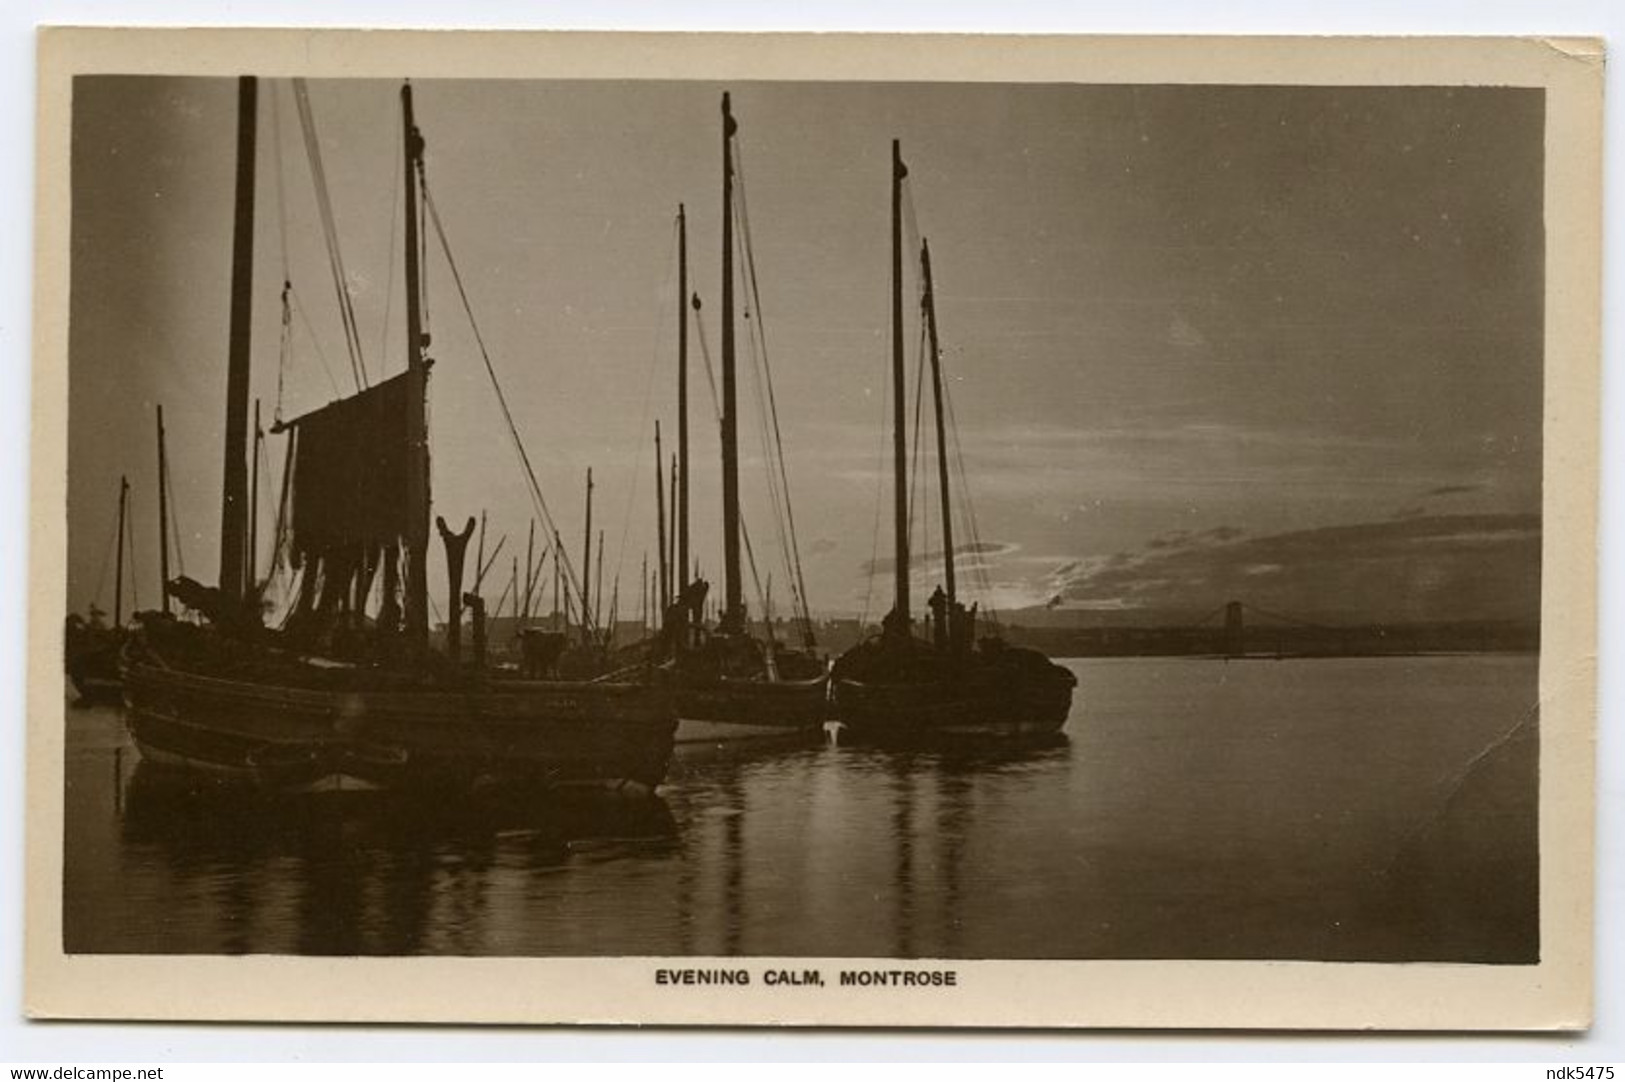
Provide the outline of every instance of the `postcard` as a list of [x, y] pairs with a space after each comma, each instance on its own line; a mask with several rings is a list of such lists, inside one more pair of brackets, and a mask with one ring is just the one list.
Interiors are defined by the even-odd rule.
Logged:
[[26, 1002], [34, 1018], [1030, 1028], [1583, 1029], [1590, 1022], [1603, 49], [1595, 40], [512, 33], [49, 28], [40, 37], [30, 641]]

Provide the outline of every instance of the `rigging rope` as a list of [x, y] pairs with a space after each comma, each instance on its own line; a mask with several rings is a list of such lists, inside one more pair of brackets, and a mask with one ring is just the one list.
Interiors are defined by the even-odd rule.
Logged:
[[874, 475], [876, 479], [871, 554], [868, 564], [868, 573], [865, 598], [860, 621], [860, 629], [867, 624], [873, 599], [874, 586], [876, 581], [883, 506], [886, 488], [885, 481], [885, 463], [888, 440], [887, 424], [890, 416], [891, 379], [884, 376], [879, 382], [882, 390], [880, 422], [876, 427], [877, 441]]
[[138, 577], [134, 572], [137, 562], [137, 557], [133, 524], [134, 515], [128, 513], [128, 507], [124, 523], [128, 556], [127, 564], [131, 572], [127, 577], [129, 581], [132, 603], [131, 612], [132, 616], [140, 608]]
[[300, 77], [293, 80], [295, 98], [332, 276], [351, 364], [353, 377], [358, 391], [368, 387], [368, 377], [338, 237], [335, 219], [306, 81]]
[[979, 523], [969, 485], [951, 389], [951, 382], [944, 371], [943, 385], [944, 401], [957, 469], [963, 518], [977, 561], [971, 566], [983, 595], [983, 609], [989, 622], [997, 629], [999, 622], [993, 600], [992, 582], [982, 558], [986, 551], [979, 528]]
[[172, 535], [174, 553], [178, 570], [181, 575], [186, 575], [184, 556], [181, 545], [182, 536], [178, 522], [177, 501], [174, 497], [174, 486], [172, 480], [170, 462], [166, 459], [160, 483], [166, 486], [171, 496], [167, 501], [170, 520], [168, 525]]
[[[703, 321], [696, 312], [695, 318], [696, 334], [707, 379], [713, 411], [713, 419], [720, 432], [722, 416], [719, 392]], [[765, 603], [765, 597], [758, 572], [745, 515], [741, 508], [739, 519], [739, 528], [747, 563], [759, 601]]]
[[105, 579], [107, 566], [116, 549], [120, 532], [120, 522], [115, 516], [108, 538], [108, 544], [104, 551], [98, 572], [92, 603], [92, 607], [99, 608], [105, 586]]
[[[773, 443], [771, 447], [778, 473], [778, 498], [782, 503], [782, 513], [789, 542], [785, 555], [790, 578], [793, 608], [802, 624], [804, 640], [809, 647], [814, 644], [813, 628], [808, 604], [790, 493], [782, 436], [768, 355], [762, 314], [760, 293], [749, 220], [742, 152], [735, 155], [736, 190], [737, 196], [736, 207], [749, 281], [750, 310], [754, 312], [755, 340], [760, 346], [759, 362], [761, 382], [765, 385], [772, 424]], [[773, 462], [769, 464], [769, 477], [771, 482]]]
[[[922, 416], [925, 358], [925, 330], [922, 324], [921, 339], [916, 359], [915, 380], [915, 397], [913, 423], [913, 444], [911, 449], [908, 500], [907, 536], [910, 554], [915, 552], [915, 511], [918, 502], [916, 498], [923, 489], [927, 506], [929, 502], [930, 483], [921, 484], [920, 477], [924, 471], [922, 445]], [[928, 519], [922, 515], [921, 536], [925, 538], [921, 553], [921, 562], [929, 558]]]
[[[656, 296], [660, 316], [656, 323], [636, 440], [640, 444], [649, 427], [655, 378], [669, 322], [666, 318], [666, 300], [672, 292], [672, 277], [677, 241], [677, 221], [674, 215], [672, 227], [672, 258], [665, 261], [666, 271]], [[618, 584], [628, 550], [628, 543], [642, 470], [641, 465], [634, 468], [623, 517], [623, 524], [611, 580]], [[683, 312], [686, 300], [678, 298], [679, 314]], [[655, 482], [657, 489], [663, 482], [658, 470]], [[640, 454], [637, 459], [640, 463], [646, 461], [646, 456]], [[670, 510], [675, 523], [676, 508]]]
[[[429, 188], [425, 172], [420, 171], [421, 189], [425, 215], [432, 225], [439, 242], [506, 425], [509, 435], [522, 467], [531, 499], [539, 517], [550, 533], [559, 533], [556, 522], [541, 492], [533, 467], [494, 367], [453, 254], [441, 219]], [[578, 599], [581, 595], [581, 582], [567, 552], [559, 552], [557, 565], [563, 570], [566, 583]], [[590, 630], [594, 627], [591, 614], [583, 612], [582, 624]]]
[[[389, 245], [385, 281], [385, 302], [380, 339], [380, 365], [382, 370], [387, 370], [387, 362], [394, 290], [396, 285], [395, 274], [396, 250], [398, 241], [396, 223], [399, 214], [402, 183], [402, 170], [394, 167], [397, 163], [392, 160], [389, 171], [391, 178], [391, 207], [388, 222]], [[405, 119], [399, 112], [392, 109], [396, 122], [396, 146], [402, 143], [401, 127]]]
[[278, 229], [280, 265], [284, 282], [289, 278], [289, 265], [286, 202], [285, 198], [284, 161], [282, 151], [282, 134], [280, 114], [280, 97], [273, 83], [270, 95], [273, 133], [272, 141], [274, 190]]
[[295, 290], [289, 289], [289, 299], [294, 310], [312, 343], [316, 353], [336, 397], [342, 396], [329, 361], [306, 311]]

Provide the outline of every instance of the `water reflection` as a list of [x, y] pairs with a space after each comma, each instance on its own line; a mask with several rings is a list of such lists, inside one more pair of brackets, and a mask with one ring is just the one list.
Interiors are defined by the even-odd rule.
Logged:
[[[125, 862], [138, 876], [161, 868], [168, 889], [207, 912], [207, 926], [192, 932], [219, 935], [216, 946], [189, 945], [181, 949], [242, 953], [270, 951], [325, 955], [445, 953], [479, 953], [503, 877], [518, 869], [529, 875], [563, 867], [574, 855], [594, 851], [657, 852], [674, 843], [678, 828], [663, 799], [592, 793], [530, 793], [513, 790], [461, 795], [373, 793], [281, 796], [236, 786], [202, 785], [183, 775], [141, 763], [123, 784], [119, 832]], [[158, 913], [160, 939], [188, 933]]]
[[976, 741], [935, 748], [876, 748], [816, 741], [680, 749], [658, 799], [503, 792], [468, 795], [341, 794], [283, 798], [183, 784], [139, 762], [115, 710], [70, 711], [68, 722], [64, 928], [69, 952], [1030, 958], [1285, 958], [1521, 961], [1537, 953], [1538, 908], [1531, 879], [1538, 868], [1535, 740], [1505, 742], [1493, 761], [1483, 751], [1515, 723], [1535, 694], [1533, 658], [1322, 661], [1246, 667], [1126, 660], [1075, 664], [1086, 688], [1065, 733], [1022, 743]]

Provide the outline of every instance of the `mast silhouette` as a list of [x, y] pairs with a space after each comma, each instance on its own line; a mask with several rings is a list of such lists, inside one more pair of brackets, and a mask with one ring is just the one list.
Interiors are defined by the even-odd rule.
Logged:
[[165, 433], [162, 404], [156, 406], [157, 436], [159, 527], [160, 593], [162, 613], [167, 616], [171, 614], [171, 604], [168, 592], [169, 572], [169, 550], [167, 488], [167, 465]]
[[405, 248], [405, 292], [407, 323], [407, 440], [409, 461], [407, 483], [407, 571], [405, 621], [409, 642], [420, 651], [428, 648], [428, 613], [427, 568], [430, 506], [426, 412], [427, 366], [424, 350], [426, 337], [422, 331], [418, 222], [419, 195], [417, 185], [425, 143], [414, 122], [412, 92], [409, 83], [402, 87]]
[[252, 450], [250, 456], [250, 475], [247, 528], [245, 536], [245, 592], [258, 585], [257, 563], [258, 497], [260, 484], [259, 467], [262, 446], [265, 434], [261, 424], [260, 400], [256, 397], [254, 401]]
[[946, 444], [943, 389], [933, 281], [928, 241], [922, 239], [921, 258], [923, 286], [922, 306], [926, 318], [933, 388], [943, 541], [945, 561], [945, 588], [948, 605], [946, 610], [952, 620], [956, 598], [955, 560], [952, 522], [949, 471]]
[[678, 211], [679, 279], [677, 312], [678, 324], [678, 470], [679, 476], [677, 506], [674, 510], [677, 520], [677, 556], [674, 569], [679, 595], [686, 589], [689, 583], [688, 563], [689, 553], [689, 462], [687, 393], [688, 311], [686, 210], [680, 202]]
[[718, 629], [725, 633], [743, 633], [745, 616], [742, 595], [740, 551], [733, 272], [733, 175], [731, 140], [737, 128], [731, 113], [730, 96], [724, 92], [722, 100], [723, 131], [722, 136], [723, 168], [722, 223], [722, 410], [721, 443], [723, 471], [724, 553], [725, 597]]
[[656, 495], [658, 555], [657, 582], [661, 613], [671, 602], [667, 539], [667, 511], [664, 494], [663, 460], [660, 425], [658, 418], [655, 423], [655, 463], [654, 486]]
[[581, 604], [581, 623], [584, 640], [590, 636], [591, 610], [590, 598], [591, 592], [592, 546], [592, 501], [593, 485], [592, 468], [588, 467], [586, 479], [586, 499], [583, 560], [580, 586]]
[[257, 109], [257, 79], [251, 75], [239, 78], [236, 178], [229, 328], [227, 391], [220, 546], [219, 588], [228, 601], [239, 601], [245, 593], [244, 553], [247, 494], [247, 421], [250, 386]]
[[114, 613], [114, 629], [122, 626], [122, 609], [127, 521], [128, 496], [130, 487], [126, 476], [121, 476], [117, 532]]

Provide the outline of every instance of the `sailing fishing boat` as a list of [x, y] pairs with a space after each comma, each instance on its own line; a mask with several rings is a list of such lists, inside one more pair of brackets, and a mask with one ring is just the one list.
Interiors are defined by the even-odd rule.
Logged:
[[839, 658], [833, 667], [833, 692], [839, 718], [851, 737], [875, 740], [911, 741], [956, 736], [1005, 736], [1055, 733], [1065, 725], [1077, 679], [1036, 650], [1009, 646], [995, 636], [976, 637], [976, 611], [958, 600], [937, 320], [928, 245], [921, 243], [922, 309], [926, 325], [935, 411], [945, 582], [932, 596], [929, 638], [914, 636], [910, 611], [909, 494], [906, 455], [903, 313], [902, 183], [907, 174], [898, 142], [892, 142], [891, 223], [891, 280], [894, 486], [895, 600], [879, 635], [856, 645]]
[[[369, 787], [600, 784], [651, 789], [665, 776], [675, 723], [671, 693], [652, 667], [589, 681], [534, 679], [486, 665], [483, 597], [463, 591], [463, 558], [474, 520], [459, 532], [436, 520], [446, 552], [449, 602], [445, 652], [430, 647], [427, 570], [430, 530], [427, 336], [422, 317], [419, 223], [440, 222], [428, 195], [423, 136], [414, 122], [411, 86], [402, 87], [407, 370], [276, 427], [289, 438], [279, 548], [298, 573], [299, 591], [281, 628], [263, 627], [262, 591], [247, 569], [245, 467], [252, 285], [257, 81], [248, 76], [239, 82], [237, 163], [220, 585], [207, 588], [183, 577], [165, 586], [172, 595], [208, 619], [205, 625], [149, 619], [127, 649], [124, 673], [128, 725], [144, 760], [280, 788], [307, 790]], [[460, 639], [465, 603], [472, 614], [474, 658], [463, 660]]]
[[115, 582], [113, 622], [109, 626], [104, 620], [106, 613], [93, 603], [85, 617], [73, 612], [66, 620], [64, 635], [64, 669], [78, 694], [78, 701], [85, 705], [117, 704], [122, 696], [122, 684], [119, 672], [119, 656], [126, 637], [123, 608], [130, 485], [127, 478], [121, 475], [115, 536]]
[[734, 140], [738, 129], [728, 94], [722, 96], [721, 379], [720, 414], [724, 575], [723, 607], [716, 627], [706, 627], [702, 618], [709, 584], [689, 577], [687, 374], [687, 299], [686, 218], [679, 210], [679, 357], [678, 398], [679, 432], [675, 557], [670, 573], [674, 599], [666, 609], [664, 633], [678, 673], [678, 742], [709, 742], [817, 731], [829, 717], [827, 664], [817, 654], [801, 591], [803, 649], [793, 649], [773, 636], [771, 614], [764, 611], [764, 636], [752, 635], [743, 596], [741, 541], [744, 534], [740, 507], [734, 264], [735, 180]]

